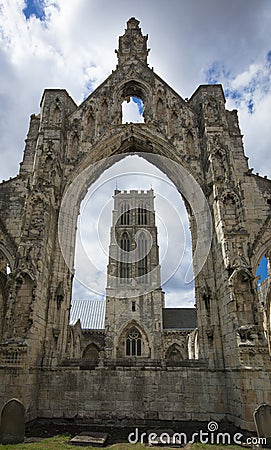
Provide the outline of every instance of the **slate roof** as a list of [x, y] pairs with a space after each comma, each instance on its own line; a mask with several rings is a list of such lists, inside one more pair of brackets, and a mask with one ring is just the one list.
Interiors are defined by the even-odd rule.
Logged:
[[[106, 302], [104, 300], [88, 299], [74, 299], [72, 302], [70, 314], [70, 324], [74, 325], [80, 317], [80, 321], [82, 329], [95, 330], [104, 330], [105, 310], [105, 306]], [[196, 308], [163, 308], [163, 329], [187, 330], [191, 330], [197, 327]]]
[[74, 299], [71, 304], [70, 319], [70, 324], [74, 325], [80, 317], [81, 329], [87, 329], [100, 330], [104, 329], [105, 311], [105, 300], [87, 299]]
[[197, 323], [196, 308], [163, 308], [163, 328], [166, 329], [191, 330], [197, 328]]

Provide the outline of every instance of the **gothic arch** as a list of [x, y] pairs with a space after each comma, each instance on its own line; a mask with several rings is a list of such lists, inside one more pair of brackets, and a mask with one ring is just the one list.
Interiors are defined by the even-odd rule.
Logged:
[[121, 205], [121, 212], [120, 221], [121, 225], [129, 225], [131, 220], [131, 207], [128, 202], [123, 202]]
[[[151, 352], [149, 345], [150, 341], [147, 331], [137, 321], [133, 320], [125, 324], [120, 331], [117, 340], [117, 358], [124, 358], [128, 357], [137, 356], [148, 358]], [[127, 340], [129, 332], [137, 329], [140, 340], [141, 340], [140, 345], [140, 354], [133, 355], [131, 350], [130, 354], [127, 354]]]
[[271, 223], [271, 217], [269, 216], [261, 228], [256, 236], [254, 241], [251, 246], [251, 250], [252, 270], [255, 275], [256, 273], [259, 262], [264, 255], [271, 255], [271, 231], [270, 227]]
[[131, 250], [131, 240], [129, 235], [127, 231], [125, 231], [121, 234], [120, 239], [120, 248], [125, 251], [128, 252]]
[[94, 131], [95, 124], [95, 120], [93, 112], [91, 108], [90, 108], [87, 113], [87, 119], [86, 123], [87, 127], [87, 132], [93, 135]]
[[122, 102], [128, 98], [133, 97], [137, 97], [144, 103], [144, 107], [143, 116], [145, 120], [147, 115], [148, 117], [150, 107], [151, 89], [149, 85], [145, 81], [134, 78], [128, 81], [126, 80], [118, 84], [113, 93], [113, 100], [117, 106], [118, 111], [121, 117], [121, 110]]
[[195, 141], [193, 133], [191, 129], [188, 129], [186, 133], [185, 139], [186, 141], [186, 145], [187, 153], [191, 155], [195, 154]]
[[177, 342], [174, 342], [168, 347], [165, 353], [165, 358], [168, 364], [172, 364], [173, 365], [182, 361], [185, 359], [183, 352], [180, 346]]
[[163, 99], [159, 96], [156, 103], [156, 116], [158, 120], [164, 120], [165, 118], [166, 111]]
[[61, 121], [61, 116], [62, 114], [60, 101], [57, 97], [55, 101], [52, 105], [50, 111], [50, 123], [53, 125], [59, 125], [59, 124]]
[[92, 342], [84, 349], [82, 356], [83, 360], [84, 360], [96, 366], [97, 364], [98, 366], [100, 349], [98, 346], [98, 345]]
[[[91, 152], [87, 152], [83, 159], [77, 165], [67, 179], [66, 190], [75, 179], [79, 175], [88, 168], [93, 167], [96, 163], [97, 167], [89, 184], [94, 182], [100, 175], [105, 170], [113, 164], [123, 158], [123, 156], [136, 154], [144, 158], [164, 172], [175, 185], [178, 190], [180, 190], [180, 184], [181, 180], [177, 180], [174, 176], [174, 171], [166, 162], [174, 161], [186, 170], [198, 182], [200, 186], [204, 186], [204, 179], [201, 173], [197, 173], [193, 167], [182, 157], [171, 143], [163, 139], [145, 124], [135, 125], [137, 124], [130, 124], [125, 126], [125, 133], [122, 127], [116, 129], [113, 134], [111, 130], [106, 131], [102, 139], [97, 142], [93, 147]], [[164, 157], [166, 161], [161, 163], [160, 157]]]
[[15, 270], [14, 269], [15, 263], [15, 258], [12, 251], [5, 245], [4, 245], [3, 241], [0, 241], [0, 254], [2, 253], [6, 259], [11, 271]]
[[196, 329], [191, 332], [188, 337], [188, 358], [193, 360], [196, 359], [196, 360], [199, 359], [199, 332], [197, 327]]
[[[191, 176], [191, 168], [186, 169], [187, 161], [179, 159], [173, 145], [157, 136], [153, 136], [150, 129], [147, 133], [148, 126], [136, 126], [130, 125], [125, 127], [125, 135], [122, 131], [122, 125], [119, 132], [115, 132], [111, 137], [106, 136], [98, 143], [94, 147], [93, 152], [87, 152], [86, 156], [77, 166], [67, 180], [66, 189], [67, 194], [62, 202], [62, 209], [67, 208], [69, 220], [65, 217], [66, 222], [62, 224], [62, 218], [59, 222], [59, 231], [60, 241], [63, 234], [63, 242], [60, 242], [62, 251], [64, 255], [69, 255], [65, 259], [69, 267], [72, 267], [74, 254], [76, 231], [76, 224], [81, 202], [86, 194], [89, 187], [107, 169], [120, 160], [129, 155], [137, 155], [145, 159], [166, 174], [173, 183], [178, 191], [185, 200], [188, 216], [193, 218], [191, 226], [192, 241], [196, 239], [196, 220], [198, 224], [197, 236], [203, 235], [203, 240], [197, 240], [194, 249], [194, 261], [197, 261], [197, 267], [203, 264], [201, 261], [202, 255], [200, 247], [206, 238], [206, 228], [211, 234], [211, 228], [205, 224], [208, 215], [207, 210], [204, 216], [202, 214], [202, 205], [206, 202], [203, 192], [201, 198], [193, 194], [199, 185], [203, 184], [202, 180], [197, 176], [195, 177]], [[104, 153], [106, 149], [107, 158], [104, 158]], [[111, 152], [111, 157], [108, 153], [109, 148]], [[66, 230], [61, 232], [63, 226]], [[67, 229], [67, 222], [69, 225]]]
[[179, 117], [175, 110], [171, 114], [170, 119], [168, 123], [168, 132], [170, 136], [170, 137], [174, 138], [175, 135], [179, 134], [180, 131], [179, 126]]

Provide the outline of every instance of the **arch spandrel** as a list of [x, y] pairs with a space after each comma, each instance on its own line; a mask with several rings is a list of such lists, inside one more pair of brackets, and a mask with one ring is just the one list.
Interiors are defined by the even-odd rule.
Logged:
[[127, 155], [137, 155], [142, 157], [156, 166], [172, 180], [176, 184], [172, 179], [172, 174], [169, 170], [167, 164], [161, 165], [157, 156], [167, 158], [179, 164], [197, 181], [202, 188], [204, 188], [204, 179], [201, 173], [200, 163], [196, 172], [191, 166], [190, 162], [184, 155], [180, 154], [173, 145], [168, 142], [151, 127], [144, 124], [129, 124], [127, 125], [121, 125], [117, 127], [111, 127], [108, 131], [106, 136], [94, 146], [84, 151], [85, 156], [76, 164], [67, 176], [66, 190], [74, 180], [78, 176], [85, 170], [93, 164], [97, 164], [97, 177], [92, 180], [93, 183], [101, 173], [112, 165], [111, 156], [117, 162]]

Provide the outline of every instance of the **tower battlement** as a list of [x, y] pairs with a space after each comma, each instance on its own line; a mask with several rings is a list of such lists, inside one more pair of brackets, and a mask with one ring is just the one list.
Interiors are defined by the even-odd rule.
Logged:
[[126, 196], [127, 194], [130, 196], [132, 195], [136, 196], [141, 195], [149, 196], [153, 196], [154, 192], [152, 188], [149, 190], [120, 190], [116, 189], [114, 192], [114, 196]]

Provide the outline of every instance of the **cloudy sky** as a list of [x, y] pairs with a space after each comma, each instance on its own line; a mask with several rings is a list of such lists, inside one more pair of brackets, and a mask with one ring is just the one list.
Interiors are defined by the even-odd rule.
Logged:
[[[140, 20], [143, 33], [149, 35], [149, 65], [184, 98], [191, 96], [199, 84], [222, 83], [226, 94], [228, 109], [238, 108], [241, 128], [244, 138], [245, 151], [255, 172], [271, 177], [271, 128], [270, 123], [271, 99], [271, 0], [136, 0], [0, 0], [0, 153], [1, 157], [0, 179], [7, 179], [16, 175], [22, 155], [30, 114], [39, 112], [39, 104], [44, 88], [65, 88], [78, 104], [109, 75], [116, 65], [116, 55], [114, 51], [118, 44], [118, 36], [123, 34], [127, 20], [133, 16]], [[169, 289], [169, 297], [177, 292]], [[124, 180], [121, 188], [127, 188]], [[153, 169], [146, 167], [147, 172]], [[118, 170], [124, 170], [123, 165]]]

